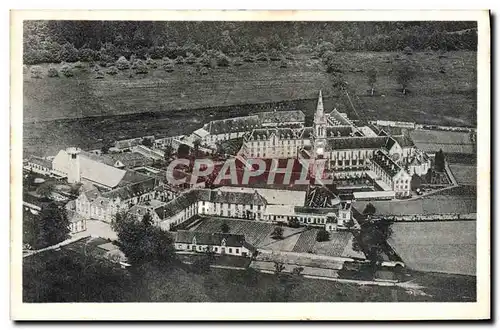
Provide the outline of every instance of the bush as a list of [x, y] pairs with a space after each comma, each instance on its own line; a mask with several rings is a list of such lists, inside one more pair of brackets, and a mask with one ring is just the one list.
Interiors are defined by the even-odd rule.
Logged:
[[280, 68], [286, 68], [288, 67], [288, 63], [284, 60], [283, 59], [280, 63]]
[[40, 66], [34, 65], [36, 66], [32, 66], [30, 70], [31, 78], [35, 78], [39, 79], [42, 78], [42, 68]]
[[184, 58], [183, 56], [179, 56], [175, 59], [175, 63], [178, 64], [184, 64]]
[[283, 239], [283, 228], [281, 227], [275, 227], [273, 233], [272, 231], [271, 237], [274, 239]]
[[135, 70], [135, 73], [138, 74], [146, 74], [150, 71], [149, 70], [147, 66], [143, 61], [139, 59], [140, 60], [135, 61], [132, 66]]
[[156, 68], [158, 67], [158, 63], [155, 61], [150, 57], [149, 56], [146, 60], [146, 64], [152, 68]]
[[406, 55], [412, 55], [413, 51], [409, 46], [407, 46], [403, 49], [403, 53]]
[[235, 66], [241, 66], [243, 65], [243, 61], [242, 63], [241, 59], [237, 58], [237, 60], [236, 58], [233, 64]]
[[81, 61], [77, 61], [77, 62], [73, 64], [73, 67], [78, 68], [80, 69], [84, 67], [83, 63]]
[[247, 53], [243, 55], [243, 61], [251, 63], [255, 62], [255, 58], [251, 54]]
[[123, 56], [121, 56], [116, 62], [116, 68], [120, 70], [125, 70], [129, 68], [130, 66], [130, 64], [128, 60]]
[[256, 57], [257, 61], [268, 61], [268, 55], [266, 53], [263, 52], [259, 53]]
[[275, 49], [274, 48], [270, 50], [270, 52], [269, 56], [271, 61], [278, 61], [280, 60], [280, 56], [279, 52]]
[[59, 54], [61, 61], [70, 62], [76, 62], [78, 59], [79, 53], [77, 49], [75, 48], [73, 44], [69, 43], [65, 43], [61, 48]]
[[189, 64], [193, 64], [197, 62], [196, 57], [195, 58], [193, 54], [192, 54], [190, 54], [186, 57], [185, 62], [185, 63]]
[[27, 65], [23, 65], [23, 74], [25, 74], [29, 72], [28, 66]]
[[201, 64], [201, 66], [209, 68], [215, 68], [216, 64], [216, 61], [205, 54], [197, 62]]
[[72, 77], [74, 75], [72, 67], [68, 64], [64, 64], [63, 66], [62, 64], [61, 70], [60, 70], [63, 75], [67, 77]]
[[316, 240], [317, 242], [321, 242], [328, 241], [330, 239], [330, 235], [329, 232], [324, 229], [322, 229], [317, 232]]
[[110, 66], [106, 71], [106, 73], [110, 75], [114, 75], [118, 74], [119, 71], [118, 70], [115, 66]]
[[200, 73], [203, 75], [207, 75], [209, 71], [207, 67], [203, 67], [200, 69]]
[[49, 67], [48, 72], [48, 77], [58, 77], [59, 75], [58, 70], [54, 67]]
[[173, 72], [174, 70], [174, 66], [172, 62], [167, 62], [163, 64], [163, 69], [167, 72]]
[[79, 50], [78, 53], [79, 60], [83, 61], [88, 62], [94, 61], [98, 59], [98, 54], [95, 50], [87, 48], [83, 48]]
[[228, 67], [230, 63], [229, 58], [225, 55], [221, 53], [218, 57], [217, 60], [217, 65], [221, 67]]

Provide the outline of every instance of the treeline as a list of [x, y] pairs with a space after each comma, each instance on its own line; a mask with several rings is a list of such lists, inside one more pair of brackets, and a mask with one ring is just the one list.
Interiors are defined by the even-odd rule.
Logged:
[[208, 50], [220, 51], [231, 56], [239, 56], [243, 53], [256, 54], [273, 51], [281, 51], [321, 53], [327, 50], [336, 51], [400, 51], [409, 46], [415, 51], [424, 50], [477, 50], [476, 22], [222, 22], [178, 21], [174, 22], [148, 21], [24, 21], [23, 58], [25, 64], [105, 60], [114, 61], [123, 56], [129, 58], [132, 54], [140, 58], [170, 58], [185, 57], [191, 54], [198, 57]]

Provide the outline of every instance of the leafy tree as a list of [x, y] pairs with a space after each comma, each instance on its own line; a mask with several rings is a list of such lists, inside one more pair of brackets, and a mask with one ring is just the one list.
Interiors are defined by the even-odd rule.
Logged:
[[174, 152], [174, 150], [172, 146], [171, 145], [167, 145], [164, 150], [164, 157], [166, 161], [169, 161], [172, 156]]
[[229, 224], [228, 226], [227, 222], [223, 222], [220, 229], [222, 233], [229, 233], [230, 229]]
[[185, 61], [188, 64], [192, 64], [196, 63], [196, 57], [191, 53], [189, 53], [186, 58]]
[[371, 90], [371, 96], [375, 95], [374, 94], [374, 86], [377, 80], [377, 73], [376, 69], [372, 67], [367, 72], [367, 81], [369, 86]]
[[206, 75], [210, 72], [209, 71], [207, 67], [202, 67], [200, 70], [200, 74], [205, 75]]
[[63, 75], [67, 77], [72, 77], [74, 75], [72, 67], [68, 64], [63, 64], [60, 70]]
[[53, 68], [52, 66], [48, 68], [48, 77], [58, 77], [59, 75], [58, 71], [54, 66]]
[[188, 157], [190, 152], [190, 148], [188, 145], [184, 144], [180, 144], [177, 151], [177, 156], [180, 158], [186, 158]]
[[297, 276], [301, 276], [300, 275], [304, 270], [304, 268], [302, 267], [294, 267], [292, 270], [292, 274]]
[[406, 61], [400, 64], [396, 69], [396, 82], [402, 86], [402, 92], [405, 96], [406, 95], [409, 84], [414, 78], [416, 74], [415, 68], [413, 66], [410, 62]]
[[422, 178], [418, 175], [415, 173], [414, 175], [413, 173], [410, 183], [411, 190], [415, 190], [421, 187], [422, 182]]
[[321, 242], [328, 241], [330, 239], [330, 235], [329, 232], [322, 228], [317, 232], [316, 239], [317, 242]]
[[118, 70], [117, 67], [113, 66], [110, 66], [106, 71], [106, 73], [110, 75], [114, 75], [118, 74]]
[[387, 246], [387, 239], [389, 239], [392, 234], [392, 230], [391, 228], [392, 222], [386, 219], [382, 219], [374, 222], [366, 222], [362, 224], [359, 233], [356, 238], [356, 244], [352, 245], [354, 249], [362, 250], [365, 254], [367, 258], [371, 263], [376, 264], [381, 262]]
[[96, 71], [96, 74], [94, 78], [97, 79], [104, 79], [104, 74], [103, 72], [99, 70], [100, 71]]
[[73, 66], [75, 68], [81, 69], [85, 66], [84, 65], [81, 61], [78, 61], [74, 63]]
[[116, 62], [116, 67], [120, 70], [124, 70], [129, 69], [130, 65], [130, 62], [123, 56], [121, 56]]
[[66, 43], [61, 47], [59, 55], [61, 61], [68, 62], [75, 62], [77, 61], [79, 57], [79, 53], [78, 51], [73, 44], [69, 43]]
[[169, 232], [165, 231], [158, 227], [139, 221], [133, 216], [124, 212], [120, 212], [115, 215], [112, 223], [112, 227], [117, 233], [118, 238], [117, 243], [121, 250], [126, 256], [129, 262], [133, 265], [140, 265], [145, 263], [152, 262], [163, 265], [171, 264], [176, 261], [176, 257], [173, 243], [173, 239]]
[[29, 248], [38, 249], [39, 247], [39, 238], [40, 234], [39, 221], [38, 217], [30, 211], [23, 210], [23, 244], [28, 246]]
[[78, 56], [79, 60], [86, 62], [90, 62], [98, 60], [98, 54], [95, 50], [88, 48], [83, 48], [79, 50], [79, 54]]
[[44, 198], [49, 199], [50, 199], [55, 189], [55, 184], [49, 181], [42, 184], [37, 188], [36, 193]]
[[256, 56], [256, 60], [259, 61], [268, 61], [268, 55], [266, 53], [262, 52], [260, 53]]
[[175, 58], [175, 63], [178, 64], [184, 64], [185, 61], [183, 56], [179, 56]]
[[435, 166], [435, 170], [438, 172], [443, 172], [445, 169], [445, 157], [443, 152], [441, 148], [435, 155], [435, 160], [434, 164]]
[[275, 239], [283, 239], [283, 228], [278, 226], [279, 227], [275, 227], [273, 233], [272, 231], [271, 237]]
[[376, 211], [376, 210], [375, 206], [371, 203], [368, 203], [365, 207], [364, 211], [363, 212], [364, 215], [374, 215]]
[[406, 55], [412, 55], [413, 51], [409, 46], [407, 46], [403, 49], [403, 53]]
[[135, 73], [138, 74], [147, 74], [149, 71], [149, 69], [145, 62], [139, 59], [133, 63], [133, 68], [135, 69]]
[[300, 222], [297, 217], [294, 217], [289, 220], [289, 226], [293, 228], [299, 228], [300, 226]]
[[31, 67], [30, 72], [31, 78], [42, 78], [42, 68], [40, 66], [36, 65]]
[[174, 70], [174, 62], [172, 60], [168, 59], [164, 61], [162, 67], [163, 65], [163, 69], [168, 72], [173, 72]]
[[240, 66], [244, 65], [243, 64], [243, 63], [240, 58], [236, 58], [238, 59], [235, 59], [233, 65], [237, 67]]
[[39, 246], [44, 247], [54, 245], [68, 239], [70, 230], [69, 227], [70, 224], [65, 211], [63, 208], [59, 207], [54, 203], [50, 203], [41, 209], [39, 220]]
[[147, 227], [153, 225], [153, 219], [152, 215], [148, 212], [147, 213], [146, 212], [142, 218], [142, 224]]
[[284, 263], [276, 261], [274, 263], [275, 269], [275, 273], [276, 275], [280, 275], [283, 271], [285, 268], [285, 267]]

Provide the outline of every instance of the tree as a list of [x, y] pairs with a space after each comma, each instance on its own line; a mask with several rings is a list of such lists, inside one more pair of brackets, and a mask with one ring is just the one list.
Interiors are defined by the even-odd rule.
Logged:
[[175, 63], [178, 64], [184, 64], [185, 61], [183, 56], [177, 56], [175, 59]]
[[374, 94], [374, 86], [377, 80], [377, 72], [375, 68], [370, 68], [367, 72], [367, 81], [369, 86], [371, 90], [371, 96], [375, 95]]
[[275, 227], [273, 233], [272, 231], [271, 237], [274, 239], [283, 239], [283, 232], [284, 232], [282, 227], [278, 226], [279, 227]]
[[403, 53], [406, 55], [412, 55], [413, 51], [411, 47], [407, 46], [403, 49]]
[[228, 226], [227, 222], [223, 222], [220, 228], [221, 232], [224, 233], [229, 233], [230, 229], [229, 224]]
[[445, 169], [445, 157], [443, 152], [441, 148], [435, 155], [435, 160], [434, 164], [435, 166], [435, 170], [438, 172], [443, 172]]
[[139, 59], [134, 62], [132, 67], [135, 69], [135, 73], [138, 74], [147, 74], [149, 71], [149, 69], [145, 62]]
[[173, 72], [174, 70], [174, 62], [172, 60], [168, 59], [167, 60], [163, 62], [163, 69], [167, 72]]
[[149, 138], [144, 138], [142, 141], [142, 145], [147, 146], [145, 147], [152, 148], [154, 144], [154, 143], [153, 139]]
[[289, 226], [293, 228], [299, 228], [300, 226], [300, 222], [297, 217], [292, 217], [289, 221]]
[[221, 52], [217, 57], [217, 65], [221, 67], [228, 67], [230, 63], [229, 59], [225, 54]]
[[193, 143], [193, 152], [196, 157], [198, 154], [199, 149], [201, 144], [201, 141], [199, 140], [195, 140]]
[[275, 261], [274, 263], [275, 269], [275, 273], [276, 275], [280, 275], [283, 271], [285, 268], [285, 266], [283, 262], [281, 262]]
[[68, 239], [70, 230], [69, 227], [70, 224], [64, 209], [59, 207], [54, 203], [49, 203], [41, 210], [39, 218], [39, 246], [44, 247], [54, 245]]
[[317, 242], [321, 242], [328, 241], [330, 239], [330, 235], [328, 231], [327, 231], [323, 228], [317, 232], [316, 239]]
[[60, 70], [63, 75], [67, 77], [72, 77], [74, 74], [72, 68], [69, 64], [63, 64]]
[[116, 67], [120, 70], [124, 70], [129, 69], [130, 65], [130, 62], [123, 56], [121, 56], [116, 62]]
[[36, 65], [31, 67], [30, 72], [31, 78], [38, 78], [36, 79], [42, 78], [42, 68], [40, 66]]
[[58, 77], [59, 75], [58, 71], [54, 66], [53, 68], [52, 66], [48, 68], [48, 77]]
[[23, 210], [23, 220], [22, 218], [23, 225], [23, 244], [31, 249], [39, 249], [39, 234], [40, 236], [39, 220], [37, 216], [28, 210]]
[[418, 175], [415, 173], [414, 175], [413, 173], [410, 183], [411, 190], [415, 191], [416, 190], [421, 187], [422, 182], [422, 178]]
[[59, 54], [60, 60], [66, 62], [75, 62], [78, 60], [79, 54], [78, 50], [77, 50], [73, 44], [69, 43], [65, 43], [61, 48]]
[[178, 148], [177, 153], [178, 158], [186, 158], [188, 157], [190, 152], [190, 148], [188, 145], [184, 144], [180, 144]]
[[101, 147], [101, 151], [103, 154], [107, 154], [109, 151], [109, 150], [113, 145], [113, 143], [112, 142], [108, 140], [109, 141], [104, 142], [103, 146]]
[[96, 71], [96, 74], [94, 78], [97, 79], [104, 79], [104, 74], [103, 72], [99, 70], [100, 71]]
[[142, 224], [147, 227], [153, 225], [153, 218], [149, 212], [146, 212], [142, 218]]
[[403, 95], [406, 95], [408, 86], [411, 81], [415, 77], [416, 73], [415, 69], [410, 62], [406, 61], [402, 63], [401, 64], [401, 65], [397, 67], [396, 72], [396, 82], [402, 86], [402, 91]]
[[364, 215], [374, 215], [376, 211], [376, 210], [375, 206], [371, 203], [368, 203], [365, 207], [364, 211], [363, 212]]
[[114, 66], [110, 66], [106, 71], [106, 73], [110, 75], [114, 75], [118, 74], [118, 69]]
[[392, 234], [392, 228], [391, 230], [392, 221], [385, 219], [384, 219], [373, 222], [366, 222], [362, 224], [359, 233], [356, 238], [356, 244], [353, 245], [353, 249], [362, 250], [365, 254], [368, 260], [374, 265], [383, 261], [383, 255], [385, 254], [387, 246], [387, 239], [389, 239]]
[[173, 263], [176, 259], [172, 237], [169, 232], [165, 231], [159, 227], [146, 224], [142, 221], [138, 221], [135, 217], [125, 212], [118, 212], [115, 216], [112, 222], [112, 227], [117, 233], [118, 238], [117, 243], [121, 250], [126, 256], [128, 261], [133, 265], [139, 265], [150, 262], [156, 263], [162, 265], [167, 265]]
[[167, 145], [164, 150], [164, 157], [166, 161], [169, 161], [172, 156], [174, 152], [174, 150], [172, 146], [171, 145]]
[[259, 61], [268, 61], [268, 55], [266, 53], [262, 52], [260, 53], [256, 56], [256, 60]]
[[49, 199], [52, 197], [52, 193], [54, 192], [55, 187], [54, 183], [53, 183], [49, 181], [42, 184], [37, 188], [36, 193], [44, 198]]

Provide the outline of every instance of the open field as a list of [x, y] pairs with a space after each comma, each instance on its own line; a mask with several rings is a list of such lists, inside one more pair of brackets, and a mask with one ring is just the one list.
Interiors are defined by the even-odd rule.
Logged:
[[[27, 73], [24, 77], [24, 118], [26, 122], [48, 120], [117, 115], [148, 112], [158, 112], [252, 103], [315, 98], [320, 88], [325, 93], [327, 109], [337, 105], [343, 111], [352, 112], [346, 100], [330, 99], [334, 93], [329, 77], [320, 61], [307, 54], [295, 54], [287, 68], [280, 68], [278, 62], [268, 62], [245, 63], [240, 67], [214, 68], [206, 75], [202, 75], [189, 65], [177, 65], [174, 72], [169, 73], [160, 69], [151, 69], [147, 75], [136, 75], [130, 79], [127, 72], [120, 72], [115, 76], [106, 75], [103, 80], [96, 80], [87, 68], [75, 69], [75, 77], [48, 78], [46, 74], [48, 65], [43, 65], [44, 79], [31, 79]], [[403, 120], [411, 119], [428, 123], [456, 125], [475, 125], [476, 117], [476, 52], [450, 52], [440, 56], [436, 53], [416, 53], [411, 56], [418, 73], [409, 86], [410, 94], [402, 97], [392, 71], [401, 59], [397, 53], [351, 52], [341, 52], [336, 54], [354, 97], [354, 102], [360, 111], [365, 111], [364, 115], [380, 119]], [[371, 65], [378, 69], [378, 77], [376, 85], [376, 96], [368, 96], [368, 86], [366, 82], [366, 72]]]
[[416, 146], [420, 149], [430, 153], [435, 153], [441, 149], [445, 153], [457, 154], [474, 155], [476, 152], [475, 144], [471, 141], [470, 134], [465, 132], [444, 131], [432, 130], [412, 130], [410, 135]]
[[476, 185], [477, 177], [477, 167], [473, 165], [468, 165], [450, 164], [449, 166], [454, 176], [458, 183], [458, 184], [465, 185]]
[[439, 272], [455, 274], [470, 275], [475, 275], [476, 269], [476, 221], [462, 221], [446, 222], [398, 223], [392, 225], [393, 234], [389, 241], [396, 252], [403, 260], [410, 269], [421, 271]]

